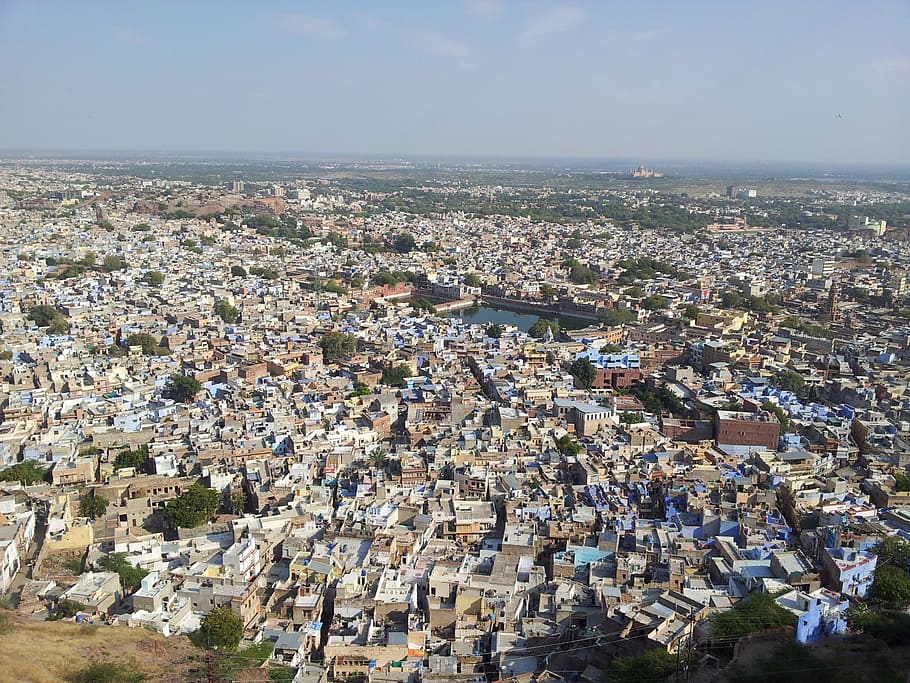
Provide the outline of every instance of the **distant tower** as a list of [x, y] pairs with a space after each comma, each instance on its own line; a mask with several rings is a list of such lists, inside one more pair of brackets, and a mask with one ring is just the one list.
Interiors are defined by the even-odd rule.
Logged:
[[726, 188], [726, 197], [732, 199], [736, 197], [736, 187], [733, 185], [728, 185]]
[[839, 285], [835, 282], [831, 284], [829, 289], [826, 307], [826, 312], [830, 317], [832, 322], [840, 321], [839, 300]]

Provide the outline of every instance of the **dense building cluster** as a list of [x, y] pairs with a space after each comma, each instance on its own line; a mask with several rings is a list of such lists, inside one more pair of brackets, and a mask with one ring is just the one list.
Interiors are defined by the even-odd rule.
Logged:
[[[0, 400], [0, 593], [15, 593], [23, 610], [77, 603], [80, 618], [174, 634], [195, 632], [210, 611], [227, 606], [242, 622], [246, 639], [271, 641], [273, 663], [293, 667], [300, 681], [369, 677], [370, 681], [547, 680], [545, 672], [575, 671], [594, 682], [614, 658], [653, 646], [673, 654], [704, 638], [703, 623], [760, 592], [794, 615], [796, 640], [805, 643], [847, 630], [846, 608], [871, 596], [879, 560], [873, 548], [889, 537], [910, 538], [909, 248], [896, 227], [864, 216], [842, 230], [798, 229], [782, 224], [749, 227], [754, 212], [735, 198], [678, 196], [675, 210], [702, 215], [715, 229], [680, 232], [596, 215], [561, 223], [495, 213], [414, 213], [387, 203], [401, 192], [354, 188], [330, 173], [268, 183], [159, 180], [39, 164], [11, 163], [1, 166]], [[476, 305], [525, 311], [544, 319], [529, 330], [508, 323], [470, 324], [458, 311]], [[655, 190], [626, 185], [590, 196], [636, 209], [656, 200]], [[869, 191], [851, 211], [895, 199]], [[470, 190], [493, 207], [503, 186]], [[576, 330], [546, 321], [576, 318]], [[559, 193], [543, 187], [536, 200]]]

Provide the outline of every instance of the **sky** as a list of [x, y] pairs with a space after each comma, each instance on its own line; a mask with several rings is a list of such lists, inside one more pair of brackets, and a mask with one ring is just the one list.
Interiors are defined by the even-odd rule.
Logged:
[[671, 1], [415, 0], [244, 2], [203, 0], [128, 2], [0, 0], [0, 150], [184, 151], [499, 158], [667, 159], [910, 165], [910, 0]]

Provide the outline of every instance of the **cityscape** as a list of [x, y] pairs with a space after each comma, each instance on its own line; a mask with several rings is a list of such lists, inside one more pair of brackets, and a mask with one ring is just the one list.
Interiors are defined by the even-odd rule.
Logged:
[[[581, 154], [541, 119], [525, 154], [492, 143], [486, 155], [457, 142], [470, 129], [453, 126], [451, 147], [428, 143], [434, 126], [419, 118], [400, 154], [364, 144], [360, 154], [342, 144], [345, 123], [323, 131], [336, 152], [297, 152], [301, 144], [271, 145], [257, 128], [231, 148], [200, 128], [198, 148], [181, 141], [196, 104], [172, 128], [143, 131], [99, 118], [62, 143], [18, 104], [0, 112], [0, 497], [0, 681], [281, 681], [299, 683], [595, 683], [910, 680], [910, 177], [907, 127], [868, 134], [863, 155], [813, 139], [807, 122], [791, 158], [762, 150], [758, 132], [747, 156], [652, 152], [628, 124], [641, 149]], [[271, 30], [332, 48], [383, 35], [472, 71], [493, 52], [434, 31], [395, 33], [394, 8], [382, 20], [306, 3], [302, 13], [278, 13]], [[535, 54], [607, 20], [598, 5], [521, 6], [492, 1], [459, 4], [460, 22], [495, 24], [495, 40]], [[164, 35], [128, 27], [129, 12], [168, 12], [138, 5], [116, 20], [112, 39], [130, 52], [158, 48]], [[626, 51], [672, 31], [611, 31]], [[906, 85], [909, 63], [890, 56], [888, 77]], [[856, 126], [845, 106], [816, 127]], [[30, 8], [13, 2], [8, 27], [26, 26]], [[899, 29], [908, 12], [883, 2], [879, 7]], [[248, 20], [246, 8], [225, 20], [226, 35]], [[399, 78], [392, 47], [376, 56]], [[104, 8], [87, 2], [85, 26]], [[29, 92], [26, 76], [12, 84], [19, 96]], [[246, 96], [235, 91], [240, 129]], [[454, 6], [429, 12], [439, 24]]]

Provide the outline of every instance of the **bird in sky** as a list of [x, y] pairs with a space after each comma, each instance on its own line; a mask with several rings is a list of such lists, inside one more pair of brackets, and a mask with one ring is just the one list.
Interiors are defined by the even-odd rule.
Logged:
[[839, 114], [835, 114], [835, 118], [836, 118], [840, 119], [844, 117], [843, 116], [842, 114], [838, 113]]

